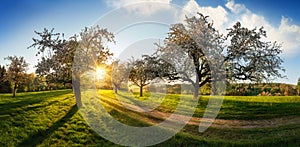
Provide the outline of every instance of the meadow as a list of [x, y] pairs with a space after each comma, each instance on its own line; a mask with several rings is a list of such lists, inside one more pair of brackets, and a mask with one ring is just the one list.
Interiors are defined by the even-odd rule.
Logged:
[[[208, 103], [209, 96], [201, 96], [192, 119], [179, 133], [168, 140], [154, 146], [300, 146], [300, 97], [296, 96], [225, 96], [220, 112], [214, 124], [202, 133], [198, 133], [198, 124]], [[71, 90], [59, 90], [53, 91], [19, 93], [16, 98], [12, 98], [10, 94], [0, 94], [0, 146], [104, 146], [118, 146], [100, 136], [91, 129], [79, 112], [76, 104], [74, 96]], [[165, 98], [161, 100], [160, 95], [155, 95], [153, 99], [149, 100], [149, 104], [159, 106], [152, 111], [157, 113], [144, 113], [133, 111], [123, 106], [118, 100], [125, 102], [130, 105], [136, 104], [149, 99], [149, 94], [145, 93], [145, 97], [138, 97], [137, 92], [135, 97], [130, 97], [128, 94], [120, 92], [117, 96], [110, 90], [101, 90], [98, 94], [106, 109], [112, 116], [123, 123], [133, 126], [149, 126], [163, 121], [177, 107], [180, 96], [176, 94], [167, 94]], [[183, 96], [182, 99], [188, 104], [193, 102], [192, 98], [188, 96]], [[162, 115], [155, 115], [158, 113]]]

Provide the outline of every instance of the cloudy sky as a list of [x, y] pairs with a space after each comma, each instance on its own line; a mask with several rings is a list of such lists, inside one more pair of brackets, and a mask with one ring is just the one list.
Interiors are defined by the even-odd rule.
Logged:
[[267, 32], [268, 40], [282, 43], [283, 54], [281, 55], [284, 60], [285, 72], [287, 79], [279, 79], [275, 82], [283, 82], [295, 84], [300, 76], [300, 10], [297, 8], [300, 4], [297, 0], [289, 0], [285, 1], [273, 0], [177, 0], [101, 0], [18, 0], [0, 0], [0, 66], [8, 63], [2, 59], [9, 55], [24, 56], [26, 60], [30, 63], [29, 71], [32, 72], [37, 61], [37, 57], [35, 57], [36, 50], [26, 48], [32, 44], [32, 37], [35, 37], [34, 30], [40, 31], [44, 28], [55, 28], [55, 32], [62, 32], [69, 36], [77, 33], [86, 26], [92, 26], [96, 24], [107, 28], [116, 34], [116, 45], [111, 49], [117, 55], [129, 56], [133, 54], [139, 54], [151, 52], [146, 49], [130, 51], [127, 48], [139, 48], [145, 44], [150, 45], [153, 41], [164, 38], [168, 32], [169, 24], [182, 21], [185, 15], [190, 15], [199, 12], [209, 16], [214, 23], [214, 26], [223, 33], [226, 33], [226, 29], [231, 27], [236, 21], [240, 21], [243, 26], [250, 28], [259, 27], [263, 26]]

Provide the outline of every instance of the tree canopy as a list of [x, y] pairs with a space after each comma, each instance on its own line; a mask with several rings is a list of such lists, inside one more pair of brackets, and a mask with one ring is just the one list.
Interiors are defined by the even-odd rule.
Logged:
[[15, 97], [16, 96], [17, 88], [22, 84], [26, 82], [26, 72], [28, 65], [29, 64], [25, 61], [24, 57], [10, 56], [9, 56], [4, 59], [10, 61], [10, 65], [9, 63], [8, 68], [6, 76], [7, 79], [11, 84], [13, 88], [13, 97]]
[[114, 35], [105, 29], [100, 28], [99, 26], [89, 27], [91, 28], [86, 27], [77, 35], [72, 36], [68, 39], [65, 39], [63, 33], [55, 33], [53, 29], [49, 30], [45, 28], [43, 32], [39, 32], [35, 31], [38, 36], [37, 38], [33, 38], [33, 44], [28, 48], [37, 48], [37, 55], [41, 55], [41, 59], [36, 66], [37, 67], [36, 72], [39, 75], [46, 78], [47, 82], [51, 82], [68, 83], [73, 81], [73, 87], [78, 104], [81, 108], [80, 86], [80, 75], [84, 73], [84, 71], [89, 70], [95, 70], [97, 65], [105, 63], [112, 53], [110, 53], [108, 48], [104, 48], [104, 41], [113, 42]]
[[231, 28], [228, 29], [228, 34], [224, 36], [219, 33], [213, 26], [213, 23], [208, 21], [208, 17], [198, 13], [198, 16], [186, 17], [185, 23], [178, 23], [171, 26], [170, 31], [162, 46], [158, 46], [158, 52], [160, 56], [172, 63], [172, 65], [176, 67], [177, 73], [177, 80], [188, 81], [194, 86], [194, 97], [198, 97], [199, 88], [207, 83], [212, 83], [227, 77], [225, 81], [252, 81], [256, 82], [278, 77], [282, 77], [280, 72], [284, 70], [281, 64], [283, 62], [279, 55], [282, 51], [279, 43], [275, 42], [264, 41], [266, 37], [266, 31], [261, 27], [258, 31], [255, 27], [253, 30], [244, 27], [238, 22]]
[[233, 80], [246, 80], [260, 82], [264, 80], [268, 80], [279, 77], [283, 77], [280, 72], [285, 70], [282, 66], [283, 61], [278, 54], [282, 53], [281, 45], [276, 42], [262, 41], [267, 37], [266, 32], [262, 27], [257, 30], [256, 28], [250, 29], [242, 27], [240, 22], [237, 22], [232, 28], [228, 29], [229, 31], [227, 38], [230, 42], [225, 51], [224, 58], [225, 58], [224, 63], [226, 68], [227, 74], [228, 79]]

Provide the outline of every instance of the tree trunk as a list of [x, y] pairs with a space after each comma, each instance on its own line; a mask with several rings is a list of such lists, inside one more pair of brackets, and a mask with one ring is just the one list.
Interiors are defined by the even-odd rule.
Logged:
[[197, 99], [199, 95], [199, 85], [197, 83], [194, 87], [194, 99]]
[[80, 84], [80, 77], [79, 75], [75, 75], [74, 79], [73, 77], [73, 82], [72, 87], [73, 85], [73, 91], [75, 96], [78, 109], [82, 107], [81, 95]]
[[140, 86], [140, 97], [144, 96], [143, 95], [143, 86]]
[[114, 87], [114, 93], [117, 94], [118, 94], [118, 89], [115, 85]]
[[197, 99], [199, 95], [199, 91], [200, 87], [199, 86], [199, 82], [200, 82], [198, 74], [199, 70], [196, 69], [196, 73], [197, 71], [196, 76], [196, 80], [194, 84], [194, 99]]
[[13, 89], [13, 97], [17, 96], [16, 95], [17, 89], [17, 84], [15, 82]]

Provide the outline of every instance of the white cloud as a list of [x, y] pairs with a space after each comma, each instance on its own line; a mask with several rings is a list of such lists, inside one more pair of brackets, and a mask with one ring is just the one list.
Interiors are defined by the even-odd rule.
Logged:
[[152, 14], [165, 9], [169, 9], [171, 2], [171, 0], [107, 0], [106, 3], [110, 6], [114, 8], [120, 8], [122, 7], [126, 9], [129, 13], [133, 13], [138, 14], [141, 16], [148, 16]]
[[276, 41], [280, 43], [282, 43], [283, 54], [286, 56], [297, 55], [295, 54], [299, 53], [300, 45], [300, 27], [296, 25], [292, 24], [290, 19], [283, 17], [281, 19], [280, 25], [276, 26], [267, 21], [264, 16], [256, 14], [249, 10], [245, 5], [241, 4], [235, 4], [233, 0], [231, 0], [227, 2], [226, 6], [232, 13], [227, 17], [233, 17], [228, 19], [232, 22], [228, 22], [228, 27], [231, 27], [236, 21], [240, 21], [242, 25], [243, 26], [251, 29], [257, 27], [261, 27], [262, 25], [267, 32], [267, 39], [271, 41]]
[[[186, 14], [188, 16], [195, 15], [199, 12], [202, 13], [202, 14], [207, 16], [208, 15], [211, 20], [213, 20], [215, 28], [221, 28], [221, 26], [225, 25], [223, 24], [229, 20], [226, 19], [228, 19], [227, 15], [228, 15], [227, 11], [222, 7], [221, 6], [213, 7], [203, 7], [199, 6], [197, 2], [195, 0], [191, 0], [183, 7], [183, 11], [181, 16], [182, 17], [178, 19], [182, 20]], [[218, 21], [215, 21], [216, 20]]]
[[[237, 21], [241, 22], [242, 26], [246, 27], [250, 29], [263, 26], [267, 32], [268, 40], [272, 41], [276, 41], [282, 43], [283, 53], [286, 56], [300, 54], [300, 26], [291, 23], [293, 21], [287, 18], [283, 17], [281, 19], [280, 25], [276, 25], [272, 24], [263, 16], [255, 13], [250, 10], [243, 4], [239, 4], [232, 0], [228, 0], [225, 6], [219, 6], [215, 7], [207, 6], [202, 6], [198, 4], [195, 0], [189, 0], [183, 7], [181, 13], [175, 14], [177, 18], [176, 19], [181, 22], [184, 19], [185, 15], [189, 16], [194, 15], [198, 12], [210, 16], [209, 19], [213, 20], [215, 28], [221, 31], [221, 33], [225, 34], [227, 28], [231, 28]], [[156, 13], [162, 10], [167, 10], [172, 7], [171, 0], [112, 0], [107, 0], [108, 5], [114, 8], [119, 8], [125, 6], [131, 6], [129, 7], [123, 7], [128, 10], [128, 12], [146, 16]], [[153, 5], [153, 1], [155, 3], [162, 3], [162, 5]]]
[[236, 3], [232, 0], [231, 0], [227, 2], [225, 6], [229, 9], [234, 13], [240, 13], [246, 10], [247, 10], [245, 6], [241, 4], [234, 4]]
[[284, 49], [286, 55], [291, 55], [299, 53], [300, 45], [300, 27], [296, 25], [292, 24], [290, 24], [290, 19], [283, 17], [282, 17], [280, 26], [276, 29], [274, 30], [273, 34], [276, 34], [272, 36], [269, 37], [284, 43], [283, 44]]
[[155, 2], [164, 3], [168, 4], [172, 1], [170, 0], [107, 0], [106, 3], [110, 6], [116, 8], [117, 8], [128, 5], [140, 3]]

